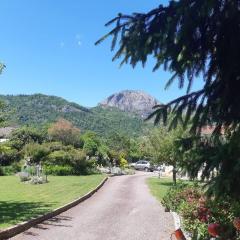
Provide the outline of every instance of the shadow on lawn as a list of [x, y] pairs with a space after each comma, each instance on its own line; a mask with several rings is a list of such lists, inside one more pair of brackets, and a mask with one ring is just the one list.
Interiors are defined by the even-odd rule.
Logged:
[[28, 202], [8, 201], [0, 201], [0, 224], [14, 225], [20, 222], [25, 221], [43, 214], [51, 210], [54, 203], [33, 202]]

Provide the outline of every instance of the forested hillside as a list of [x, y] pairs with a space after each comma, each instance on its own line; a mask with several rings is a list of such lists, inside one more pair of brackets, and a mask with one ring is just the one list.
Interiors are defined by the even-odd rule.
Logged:
[[127, 113], [115, 108], [104, 108], [99, 106], [91, 109], [83, 107], [75, 103], [69, 102], [62, 98], [40, 94], [35, 94], [33, 95], [19, 95], [15, 96], [9, 95], [5, 96], [0, 94], [0, 100], [5, 103], [4, 111], [4, 115], [7, 125], [15, 126], [30, 125], [38, 126], [54, 122], [55, 121], [60, 118], [64, 118], [72, 122], [75, 126], [79, 127], [82, 131], [89, 130], [94, 131], [101, 135], [105, 136], [117, 131], [117, 132], [131, 136], [139, 136], [149, 129], [152, 125], [145, 122], [136, 115], [129, 113]]

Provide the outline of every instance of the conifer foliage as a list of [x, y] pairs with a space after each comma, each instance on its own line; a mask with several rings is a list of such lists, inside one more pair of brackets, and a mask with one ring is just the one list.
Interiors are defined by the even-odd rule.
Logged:
[[[186, 93], [182, 96], [173, 100], [167, 104], [155, 106], [153, 112], [148, 118], [155, 117], [155, 123], [163, 122], [164, 123], [171, 122], [170, 127], [175, 128], [180, 121], [185, 127], [190, 125], [192, 133], [199, 135], [204, 126], [214, 125], [213, 136], [220, 137], [222, 132], [226, 136], [224, 142], [219, 145], [219, 141], [210, 146], [216, 150], [221, 146], [222, 151], [211, 151], [211, 156], [202, 152], [194, 160], [188, 169], [195, 178], [199, 170], [203, 170], [203, 178], [209, 178], [210, 189], [216, 194], [220, 193], [223, 198], [225, 194], [240, 198], [240, 189], [235, 187], [240, 175], [239, 160], [239, 146], [238, 142], [240, 134], [240, 93], [240, 0], [172, 0], [166, 6], [162, 5], [146, 13], [134, 13], [130, 15], [120, 14], [105, 25], [107, 26], [114, 25], [111, 31], [95, 43], [99, 44], [107, 38], [112, 37], [111, 51], [115, 51], [113, 60], [121, 60], [121, 65], [129, 64], [134, 67], [140, 62], [144, 68], [149, 56], [155, 60], [154, 72], [161, 67], [172, 73], [172, 77], [166, 82], [166, 89], [176, 80], [180, 89], [186, 88]], [[192, 91], [192, 83], [202, 78], [204, 82], [203, 87], [196, 91]], [[217, 170], [216, 175], [209, 177], [213, 170]], [[186, 155], [187, 162], [194, 158], [189, 159]], [[193, 149], [192, 153], [198, 153]]]
[[[240, 86], [240, 0], [181, 0], [177, 1], [170, 1], [167, 6], [161, 5], [147, 13], [135, 13], [131, 15], [126, 15], [120, 14], [105, 25], [108, 26], [115, 24], [114, 28], [96, 43], [100, 43], [109, 36], [113, 36], [112, 45], [112, 50], [118, 48], [112, 60], [121, 59], [121, 64], [130, 63], [134, 68], [139, 61], [144, 67], [149, 56], [153, 56], [156, 62], [153, 70], [157, 71], [161, 65], [166, 70], [172, 71], [172, 77], [166, 84], [166, 89], [170, 86], [174, 80], [178, 80], [179, 88], [187, 87], [187, 91], [185, 95], [173, 100], [165, 105], [160, 105], [155, 107], [155, 111], [149, 117], [155, 116], [155, 122], [157, 123], [161, 120], [166, 121], [169, 112], [175, 113], [175, 117], [171, 120], [174, 127], [180, 120], [187, 124], [193, 115], [193, 119], [192, 130], [195, 132], [205, 125], [215, 123], [216, 125], [216, 132], [220, 132], [221, 127], [230, 128], [235, 129], [239, 122], [240, 116], [240, 96], [239, 92]], [[191, 91], [192, 83], [198, 76], [202, 76], [204, 80], [204, 87], [198, 91]]]

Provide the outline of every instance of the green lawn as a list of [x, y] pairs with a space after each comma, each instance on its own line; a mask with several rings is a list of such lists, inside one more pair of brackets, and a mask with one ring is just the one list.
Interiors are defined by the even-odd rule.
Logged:
[[152, 194], [160, 201], [161, 201], [164, 196], [169, 188], [170, 187], [173, 185], [173, 180], [169, 178], [162, 178], [152, 177], [154, 178], [149, 178], [147, 179], [147, 183], [149, 187]]
[[21, 183], [18, 177], [12, 176], [0, 177], [0, 228], [5, 228], [20, 222], [50, 211], [82, 196], [94, 188], [104, 179], [104, 175], [91, 175], [89, 176], [67, 176], [61, 177], [53, 176], [49, 176], [49, 183], [40, 185], [33, 185], [26, 183]]
[[[153, 196], [154, 196], [160, 201], [162, 200], [164, 196], [167, 192], [170, 187], [173, 186], [173, 182], [172, 178], [163, 178], [151, 177], [153, 178], [148, 178], [147, 181], [148, 186]], [[194, 183], [193, 181], [185, 180], [177, 180], [177, 185], [179, 182], [183, 182], [190, 186]]]

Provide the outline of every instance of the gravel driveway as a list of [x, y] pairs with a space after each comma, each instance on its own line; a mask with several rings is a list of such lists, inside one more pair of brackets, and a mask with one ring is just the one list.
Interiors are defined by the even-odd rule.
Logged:
[[100, 190], [89, 199], [75, 207], [50, 220], [46, 221], [11, 239], [18, 240], [169, 240], [171, 232], [173, 232], [174, 228], [173, 218], [169, 213], [165, 213], [164, 210], [157, 201], [150, 193], [145, 182], [146, 178], [152, 175], [152, 173], [137, 173], [136, 175], [130, 176], [111, 177]]

